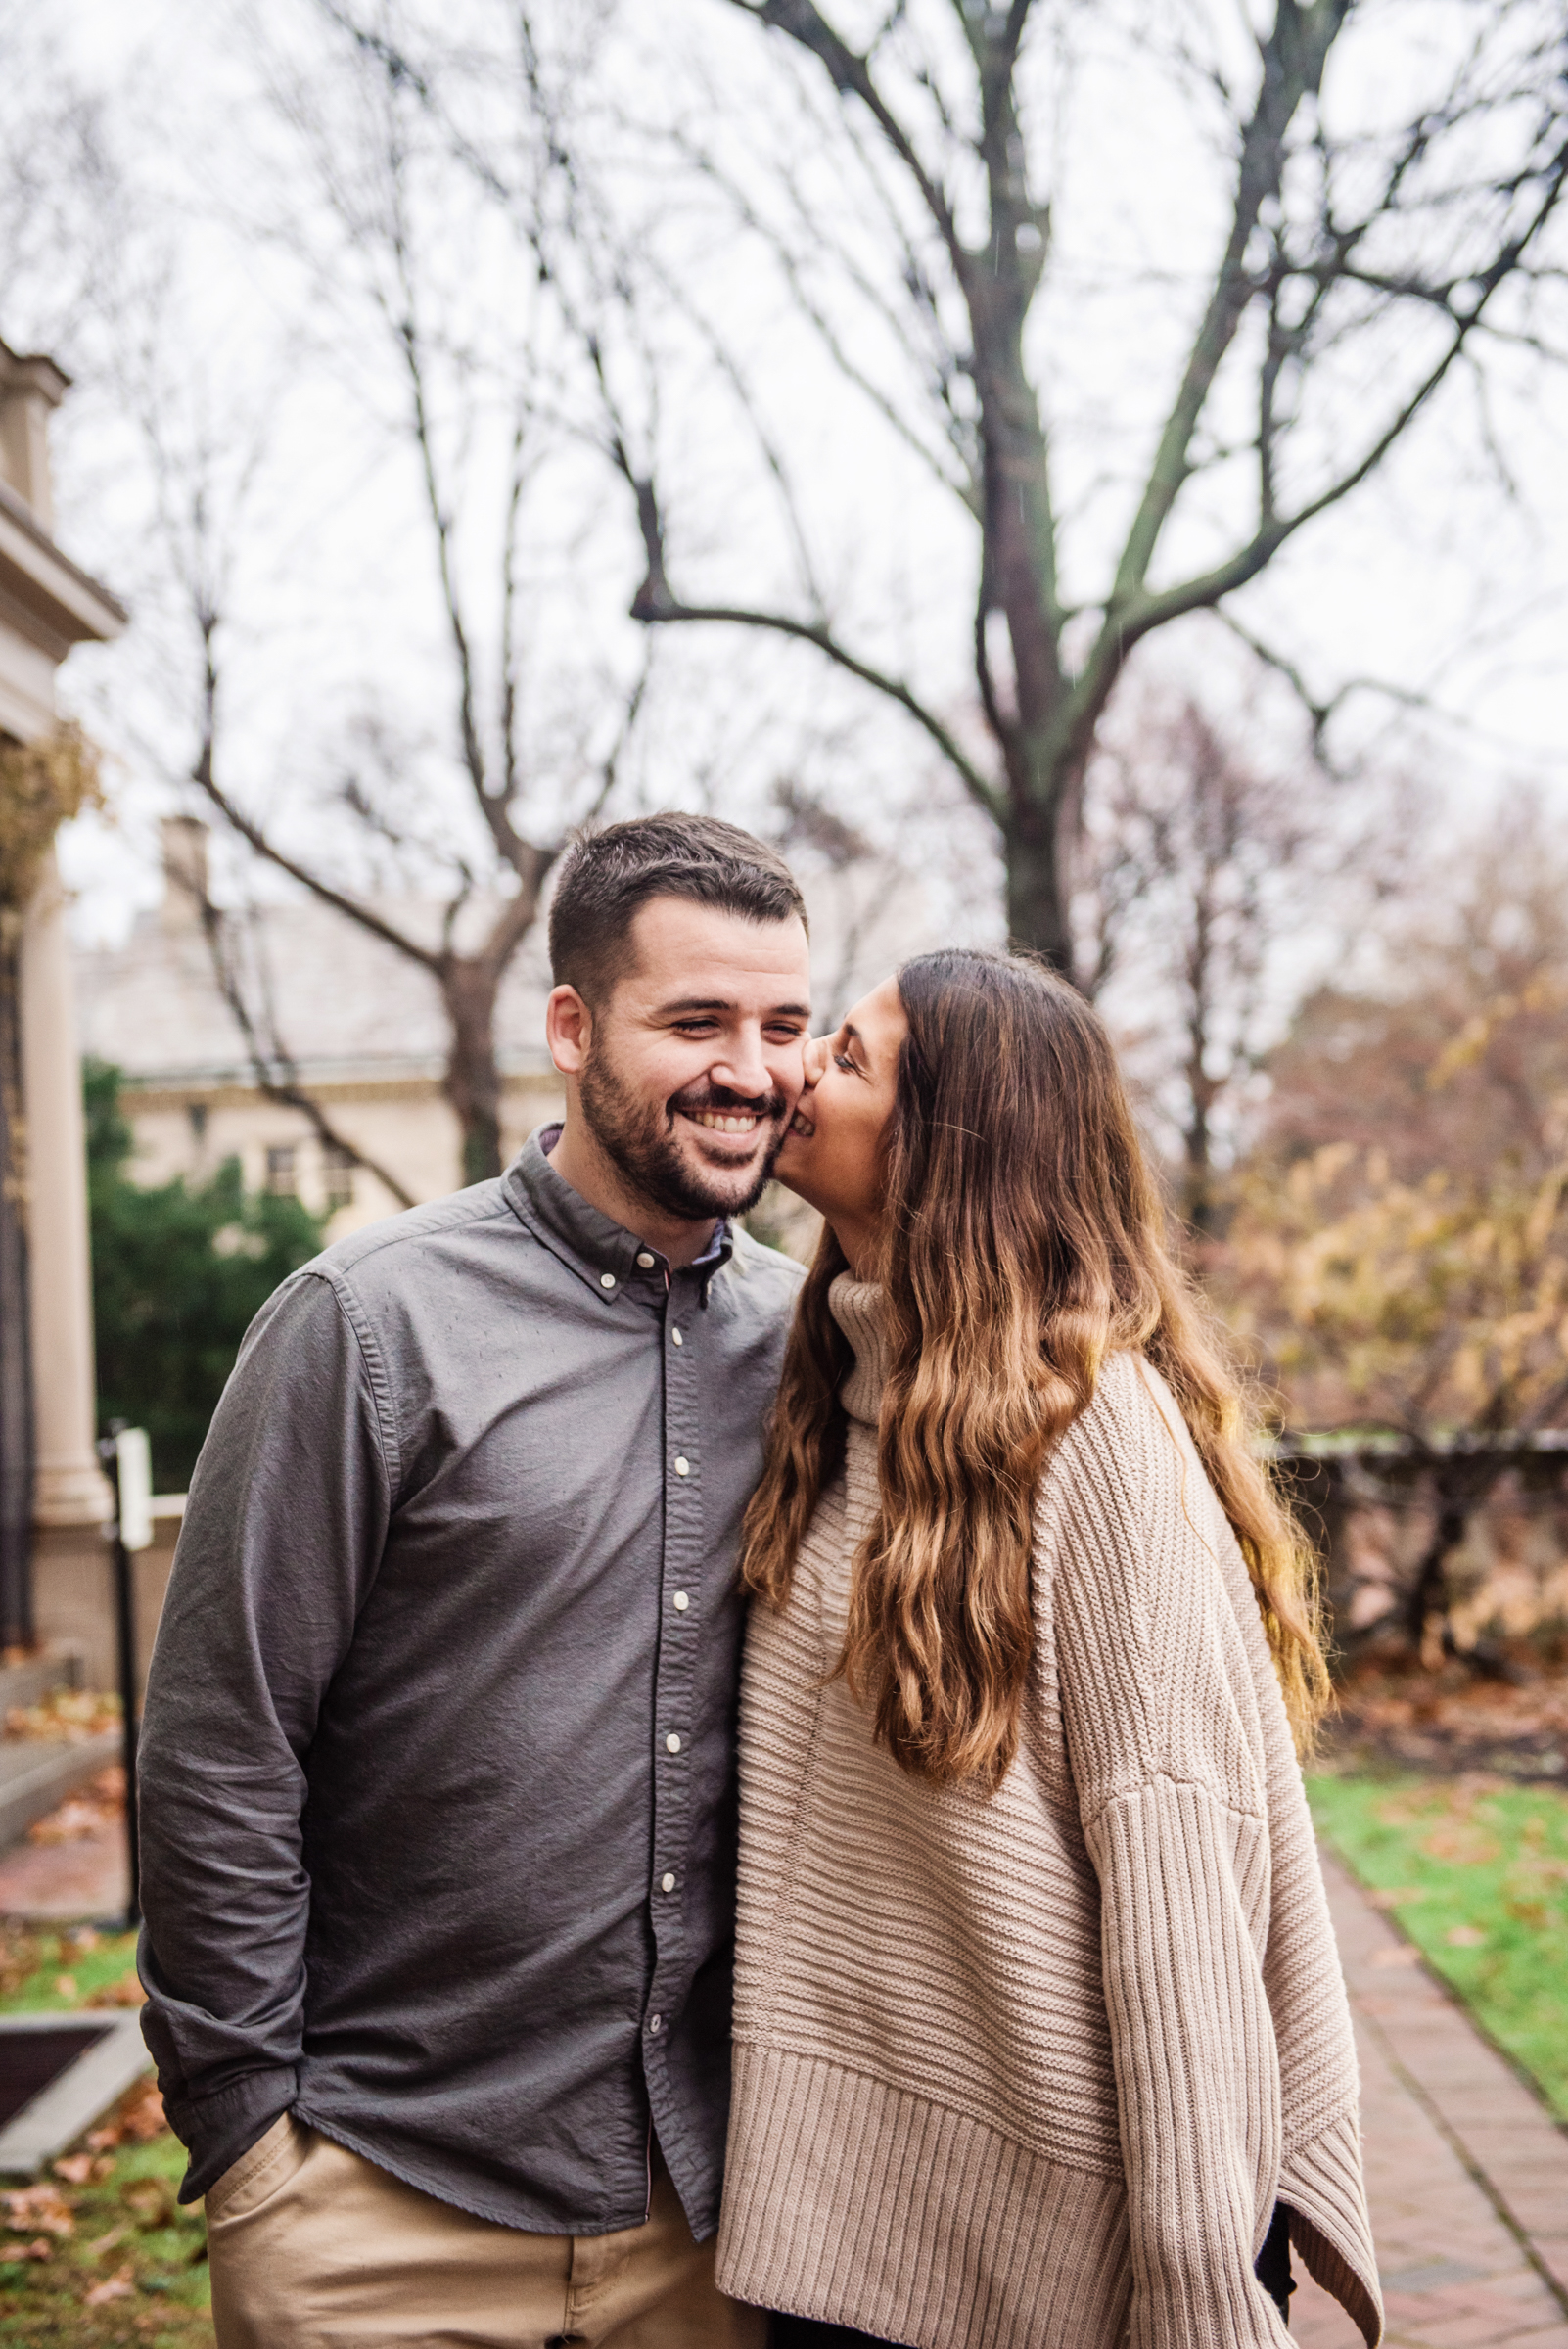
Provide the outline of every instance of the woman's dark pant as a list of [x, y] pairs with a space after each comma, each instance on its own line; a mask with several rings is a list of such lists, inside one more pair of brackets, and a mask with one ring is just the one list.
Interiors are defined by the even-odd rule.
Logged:
[[[1254, 2267], [1259, 2280], [1278, 2306], [1287, 2326], [1289, 2321], [1289, 2298], [1296, 2285], [1291, 2275], [1287, 2213], [1284, 2205], [1276, 2203], [1266, 2238]], [[788, 2315], [774, 2315], [771, 2329], [773, 2349], [858, 2349], [869, 2343], [876, 2349], [876, 2338], [848, 2327]]]

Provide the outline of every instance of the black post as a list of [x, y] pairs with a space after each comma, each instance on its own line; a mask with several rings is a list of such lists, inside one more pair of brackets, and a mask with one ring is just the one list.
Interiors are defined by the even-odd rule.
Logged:
[[128, 1874], [128, 1898], [124, 1923], [128, 1931], [140, 1923], [139, 1887], [139, 1854], [136, 1786], [137, 1719], [136, 1655], [132, 1558], [123, 1538], [118, 1453], [115, 1439], [122, 1423], [111, 1423], [113, 1434], [99, 1445], [100, 1455], [115, 1489], [115, 1508], [113, 1547], [119, 1694], [122, 1707], [122, 1759], [125, 1783], [125, 1821]]

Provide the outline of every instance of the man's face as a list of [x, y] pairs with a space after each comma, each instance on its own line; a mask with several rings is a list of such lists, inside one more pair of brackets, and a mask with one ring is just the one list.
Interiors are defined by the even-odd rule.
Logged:
[[583, 1123], [627, 1184], [666, 1215], [689, 1221], [742, 1213], [757, 1201], [769, 1176], [804, 1084], [803, 1051], [809, 1025], [809, 968], [807, 936], [799, 919], [759, 923], [673, 897], [653, 898], [639, 909], [630, 933], [634, 961], [588, 1023], [577, 1082]]

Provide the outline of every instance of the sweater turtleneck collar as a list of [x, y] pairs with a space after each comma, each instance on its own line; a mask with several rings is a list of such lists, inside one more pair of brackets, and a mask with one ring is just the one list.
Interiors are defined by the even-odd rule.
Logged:
[[888, 1369], [888, 1347], [884, 1292], [880, 1284], [860, 1281], [847, 1270], [833, 1279], [828, 1296], [831, 1313], [854, 1352], [854, 1365], [840, 1388], [840, 1398], [850, 1417], [872, 1428], [878, 1424], [882, 1393]]

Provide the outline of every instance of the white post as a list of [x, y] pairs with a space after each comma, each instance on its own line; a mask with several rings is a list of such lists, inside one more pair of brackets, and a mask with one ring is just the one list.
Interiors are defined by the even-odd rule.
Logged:
[[113, 1513], [113, 1495], [95, 1454], [96, 1407], [84, 1132], [65, 898], [52, 851], [23, 928], [21, 962], [23, 1093], [28, 1152], [28, 1231], [36, 1452], [35, 1522], [41, 1529], [101, 1528]]

